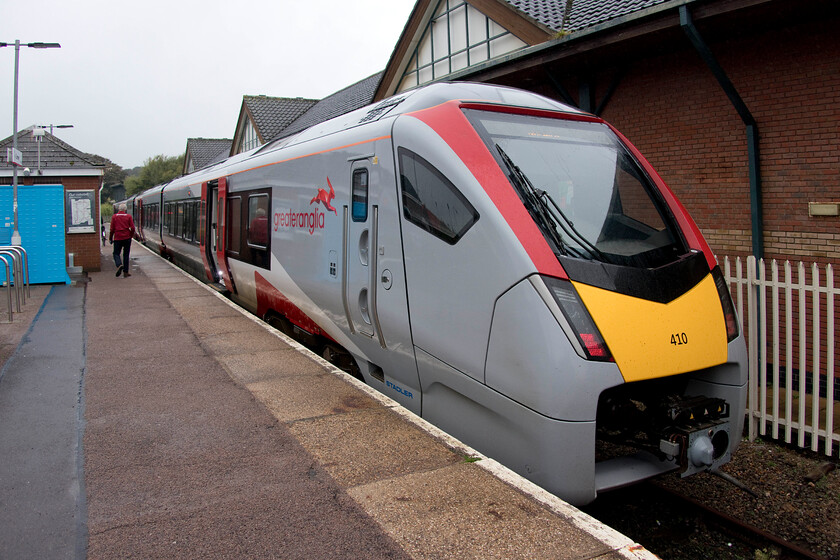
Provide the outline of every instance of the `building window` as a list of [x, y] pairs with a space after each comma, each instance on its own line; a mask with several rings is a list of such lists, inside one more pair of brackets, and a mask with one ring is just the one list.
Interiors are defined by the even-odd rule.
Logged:
[[430, 82], [504, 54], [526, 47], [528, 45], [463, 0], [440, 0], [432, 18], [427, 25], [415, 50], [410, 59], [397, 91], [404, 91]]
[[246, 119], [243, 130], [239, 153], [248, 151], [259, 146], [260, 144], [259, 138], [253, 124], [250, 119]]

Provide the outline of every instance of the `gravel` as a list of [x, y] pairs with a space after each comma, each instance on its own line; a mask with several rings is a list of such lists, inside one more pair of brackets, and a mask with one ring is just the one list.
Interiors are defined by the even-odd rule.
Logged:
[[[703, 473], [682, 479], [672, 474], [663, 475], [649, 484], [683, 495], [761, 529], [820, 557], [832, 560], [840, 560], [840, 471], [836, 453], [831, 457], [770, 442], [751, 442], [743, 441], [731, 462], [720, 469], [749, 487], [757, 497], [714, 475]], [[646, 483], [607, 495], [585, 510], [632, 538], [665, 560], [728, 559], [769, 560], [786, 557], [771, 545], [759, 548], [740, 541], [737, 535], [729, 535], [687, 511], [684, 503], [673, 500]]]
[[758, 498], [715, 476], [705, 473], [684, 479], [663, 476], [658, 484], [681, 493], [745, 522], [751, 524], [825, 558], [840, 560], [840, 473], [836, 454], [831, 458], [827, 456], [787, 447], [771, 442], [743, 442], [731, 461], [720, 470], [734, 477], [758, 494]]

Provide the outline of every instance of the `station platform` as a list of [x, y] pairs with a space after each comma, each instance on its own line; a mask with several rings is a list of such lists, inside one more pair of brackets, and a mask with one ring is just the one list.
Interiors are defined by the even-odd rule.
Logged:
[[116, 277], [109, 246], [102, 249], [102, 271], [77, 278], [72, 285], [32, 286], [32, 296], [12, 324], [0, 324], [0, 558], [166, 558], [447, 559], [451, 558], [654, 559], [656, 555], [449, 436], [334, 367], [135, 242], [132, 249], [131, 278]]

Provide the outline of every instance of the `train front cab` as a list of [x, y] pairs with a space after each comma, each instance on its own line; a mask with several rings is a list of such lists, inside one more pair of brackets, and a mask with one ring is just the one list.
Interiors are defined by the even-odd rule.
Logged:
[[602, 490], [618, 487], [665, 471], [680, 470], [685, 475], [725, 464], [741, 437], [746, 380], [746, 354], [726, 288], [710, 250], [691, 219], [641, 155], [601, 120], [582, 115], [465, 104], [454, 102], [412, 114], [394, 125], [406, 216], [405, 155], [415, 153], [462, 192], [472, 207], [457, 211], [464, 228], [456, 242], [431, 241], [427, 232], [404, 221], [403, 238], [412, 332], [423, 394], [422, 416], [572, 503], [587, 504]]

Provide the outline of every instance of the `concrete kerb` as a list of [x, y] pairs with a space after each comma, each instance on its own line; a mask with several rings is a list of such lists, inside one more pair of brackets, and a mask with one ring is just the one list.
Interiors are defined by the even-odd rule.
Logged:
[[[566, 520], [603, 544], [619, 557], [631, 560], [659, 560], [657, 556], [621, 533], [605, 525], [509, 469], [495, 460], [479, 452], [408, 410], [392, 399], [368, 386], [311, 351], [307, 348], [264, 322], [200, 281], [142, 245], [143, 249], [182, 276], [195, 284], [239, 314], [275, 337], [291, 349], [305, 356], [319, 365], [328, 372], [338, 377], [365, 394], [385, 408], [392, 411], [454, 452], [471, 459], [474, 465], [526, 496], [541, 504], [551, 512]], [[224, 361], [219, 362], [236, 383], [248, 388], [248, 384], [232, 372]], [[160, 281], [150, 278], [156, 285], [173, 282]]]

